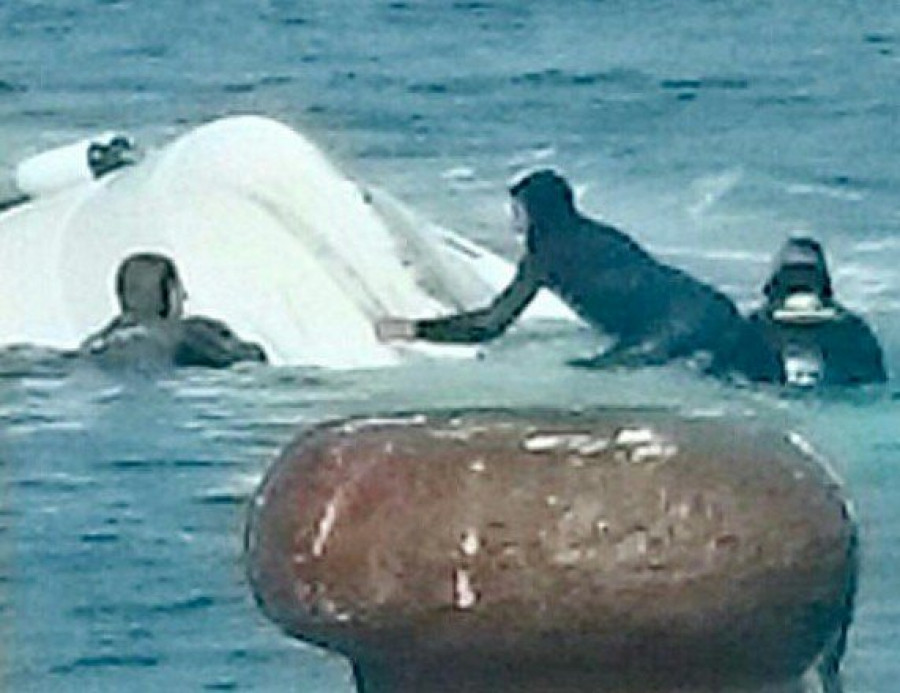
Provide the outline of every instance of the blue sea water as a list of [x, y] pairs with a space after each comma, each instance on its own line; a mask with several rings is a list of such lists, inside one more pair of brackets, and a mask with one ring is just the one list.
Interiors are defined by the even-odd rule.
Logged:
[[[776, 245], [793, 229], [811, 230], [827, 244], [839, 296], [869, 319], [885, 346], [891, 373], [900, 374], [900, 205], [900, 122], [900, 6], [878, 0], [840, 1], [573, 0], [359, 1], [212, 0], [9, 0], [0, 6], [0, 175], [28, 154], [101, 130], [125, 129], [150, 148], [221, 115], [252, 112], [273, 116], [307, 133], [355, 177], [381, 185], [423, 213], [503, 252], [514, 252], [505, 217], [504, 187], [521, 168], [552, 163], [572, 177], [585, 209], [620, 225], [661, 256], [719, 285], [745, 307], [754, 300]], [[900, 518], [900, 397], [896, 386], [817, 399], [726, 388], [675, 369], [627, 374], [575, 373], [561, 363], [590, 349], [585, 333], [521, 332], [490, 348], [481, 361], [414, 364], [386, 371], [332, 373], [292, 368], [122, 376], [61, 364], [37, 351], [5, 354], [0, 369], [0, 687], [12, 691], [151, 691], [164, 690], [353, 691], [349, 670], [343, 660], [284, 638], [256, 612], [241, 571], [241, 532], [246, 498], [277, 451], [301, 428], [329, 417], [424, 406], [652, 404], [750, 411], [803, 433], [831, 456], [856, 506], [862, 529], [864, 574], [845, 667], [849, 693], [891, 693], [898, 678]], [[27, 296], [1, 299], [27, 307]]]

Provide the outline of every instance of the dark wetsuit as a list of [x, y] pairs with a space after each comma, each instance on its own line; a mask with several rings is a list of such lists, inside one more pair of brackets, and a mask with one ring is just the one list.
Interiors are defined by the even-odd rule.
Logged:
[[780, 362], [757, 330], [741, 316], [734, 304], [722, 293], [675, 268], [658, 262], [625, 234], [612, 227], [584, 217], [569, 205], [540, 195], [530, 211], [533, 222], [528, 234], [528, 253], [519, 265], [514, 281], [486, 308], [449, 317], [416, 321], [416, 337], [439, 342], [481, 342], [498, 336], [519, 316], [542, 286], [561, 297], [581, 318], [616, 340], [610, 350], [578, 365], [607, 366], [654, 365], [704, 352], [710, 355], [709, 371], [720, 375], [736, 370], [752, 380], [779, 381], [782, 375]]
[[190, 317], [181, 321], [181, 334], [175, 350], [174, 361], [176, 366], [228, 367], [238, 362], [249, 361], [265, 363], [267, 359], [264, 351], [258, 344], [241, 341], [223, 322], [203, 317]]
[[751, 322], [759, 326], [767, 340], [782, 356], [786, 362], [793, 357], [801, 358], [805, 357], [817, 362], [821, 368], [817, 385], [854, 385], [884, 382], [887, 378], [882, 350], [874, 334], [865, 321], [836, 302], [831, 302], [825, 305], [834, 311], [834, 317], [826, 320], [807, 322], [786, 322], [775, 319], [773, 306], [767, 306], [753, 313], [749, 318]]
[[163, 365], [223, 368], [243, 361], [266, 362], [266, 354], [257, 344], [241, 341], [223, 322], [203, 317], [192, 317], [184, 319], [157, 322], [152, 324], [142, 323], [127, 316], [118, 316], [99, 332], [86, 340], [80, 349], [81, 353], [97, 358], [105, 362], [126, 365], [137, 362]]

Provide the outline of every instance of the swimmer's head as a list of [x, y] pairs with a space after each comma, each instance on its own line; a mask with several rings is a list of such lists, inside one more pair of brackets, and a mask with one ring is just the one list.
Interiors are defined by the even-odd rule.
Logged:
[[776, 256], [771, 276], [763, 288], [763, 292], [769, 302], [783, 302], [789, 295], [797, 293], [811, 293], [823, 300], [830, 300], [833, 295], [831, 280], [822, 246], [819, 242], [809, 236], [797, 236], [787, 240]]
[[179, 319], [183, 314], [183, 305], [186, 294], [174, 264], [168, 257], [154, 253], [139, 253], [130, 256], [124, 260], [117, 271], [116, 280], [116, 293], [122, 312], [130, 315], [139, 320], [158, 319]]
[[550, 225], [567, 219], [575, 213], [573, 190], [567, 181], [555, 171], [548, 169], [543, 169], [528, 174], [512, 184], [509, 190], [514, 206], [518, 204], [533, 225], [539, 226]]

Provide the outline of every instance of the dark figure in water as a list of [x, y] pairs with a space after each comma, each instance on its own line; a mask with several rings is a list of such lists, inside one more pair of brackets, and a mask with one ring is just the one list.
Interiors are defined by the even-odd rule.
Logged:
[[772, 273], [763, 289], [765, 304], [750, 316], [750, 321], [761, 329], [767, 340], [781, 355], [788, 383], [805, 387], [817, 385], [851, 385], [882, 382], [887, 380], [882, 350], [873, 332], [862, 318], [852, 313], [835, 300], [823, 249], [817, 241], [806, 236], [788, 239], [776, 257]]
[[102, 359], [105, 363], [119, 363], [125, 365], [137, 362], [182, 366], [227, 367], [241, 361], [266, 362], [266, 355], [258, 345], [242, 341], [222, 322], [204, 317], [183, 318], [183, 306], [186, 294], [174, 264], [169, 258], [155, 253], [140, 253], [128, 257], [119, 267], [116, 278], [116, 293], [122, 312], [99, 332], [86, 340], [80, 348], [80, 353]]
[[571, 186], [554, 171], [544, 170], [529, 175], [511, 188], [514, 226], [525, 235], [527, 251], [511, 284], [487, 308], [442, 318], [412, 321], [391, 319], [376, 326], [382, 339], [422, 339], [439, 342], [480, 342], [498, 337], [523, 311], [542, 286], [555, 292], [584, 320], [615, 340], [611, 348], [594, 358], [576, 364], [600, 367], [654, 365], [706, 353], [710, 372], [721, 376], [735, 371], [754, 381], [781, 381], [782, 371], [778, 358], [725, 295], [680, 270], [657, 261], [626, 234], [609, 225], [585, 217], [575, 208]]

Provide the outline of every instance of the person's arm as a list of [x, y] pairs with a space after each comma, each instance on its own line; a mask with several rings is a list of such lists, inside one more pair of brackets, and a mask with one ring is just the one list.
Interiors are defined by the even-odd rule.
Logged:
[[527, 258], [520, 263], [513, 281], [492, 301], [488, 307], [439, 318], [410, 321], [392, 319], [384, 321], [376, 327], [379, 337], [385, 340], [396, 339], [421, 339], [432, 342], [445, 343], [478, 343], [491, 340], [501, 335], [524, 310], [532, 300], [540, 288], [540, 283], [531, 261]]
[[887, 381], [887, 372], [885, 367], [883, 351], [874, 333], [867, 323], [860, 317], [853, 314], [848, 314], [844, 329], [844, 336], [840, 344], [831, 346], [841, 354], [842, 365], [846, 370], [845, 378], [849, 384], [881, 383]]
[[84, 339], [77, 349], [76, 353], [80, 355], [98, 354], [110, 348], [110, 338], [115, 336], [117, 332], [138, 326], [128, 316], [119, 315], [113, 319], [100, 330]]
[[180, 334], [174, 357], [175, 366], [202, 366], [216, 368], [228, 367], [238, 362], [249, 361], [267, 363], [266, 354], [259, 345], [241, 340], [221, 321], [196, 316], [182, 320]]

